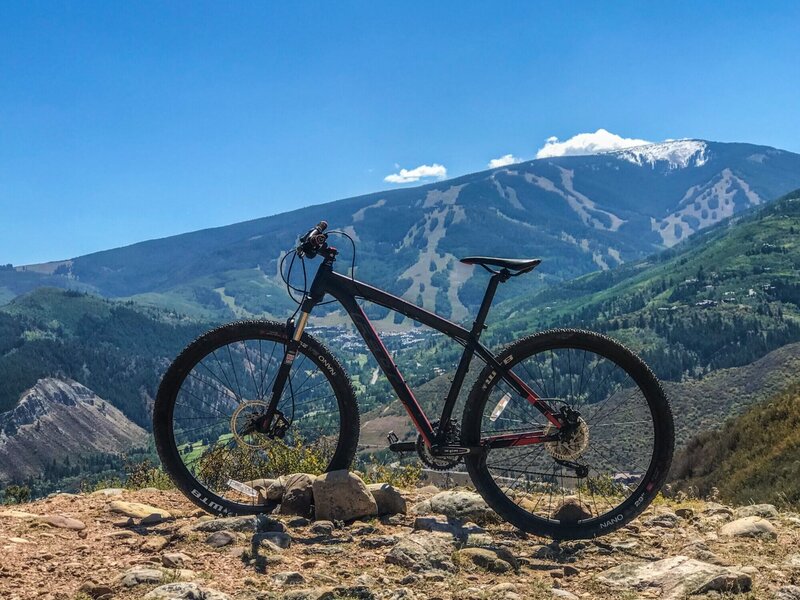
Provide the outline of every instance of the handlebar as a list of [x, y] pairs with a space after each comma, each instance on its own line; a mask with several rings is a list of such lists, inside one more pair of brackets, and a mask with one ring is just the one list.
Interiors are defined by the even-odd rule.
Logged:
[[300, 243], [296, 250], [300, 257], [307, 256], [311, 258], [315, 257], [317, 253], [325, 244], [328, 236], [323, 232], [328, 228], [328, 223], [323, 220], [305, 234], [299, 238]]

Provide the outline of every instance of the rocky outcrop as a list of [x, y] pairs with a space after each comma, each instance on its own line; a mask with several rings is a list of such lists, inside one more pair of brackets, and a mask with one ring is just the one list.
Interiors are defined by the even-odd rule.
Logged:
[[18, 404], [13, 410], [0, 414], [0, 482], [12, 480], [22, 481], [37, 475], [54, 460], [60, 462], [66, 456], [74, 457], [89, 453], [121, 453], [146, 444], [147, 434], [143, 429], [129, 420], [123, 413], [82, 385], [72, 380], [48, 378], [39, 380], [36, 385], [23, 393]]

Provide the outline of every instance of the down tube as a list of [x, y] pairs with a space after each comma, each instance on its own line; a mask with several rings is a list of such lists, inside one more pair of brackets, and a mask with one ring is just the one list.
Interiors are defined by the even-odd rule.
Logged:
[[344, 296], [338, 299], [349, 315], [380, 367], [392, 386], [426, 444], [430, 447], [433, 437], [432, 427], [426, 415], [408, 386], [368, 318], [353, 297]]

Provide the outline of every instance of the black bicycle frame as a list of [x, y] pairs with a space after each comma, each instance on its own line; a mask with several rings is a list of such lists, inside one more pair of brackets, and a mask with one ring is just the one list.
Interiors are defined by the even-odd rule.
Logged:
[[[528, 399], [557, 429], [563, 426], [558, 414], [523, 381], [498, 361], [494, 354], [479, 341], [489, 309], [499, 284], [509, 278], [510, 273], [504, 270], [492, 275], [472, 328], [468, 330], [442, 317], [377, 288], [333, 271], [336, 253], [334, 249], [328, 247], [324, 260], [318, 269], [307, 296], [302, 301], [300, 318], [295, 325], [282, 367], [276, 379], [271, 405], [275, 405], [283, 390], [283, 385], [295, 356], [304, 328], [313, 309], [328, 293], [343, 306], [385, 375], [428, 447], [444, 444], [447, 427], [474, 354], [496, 370], [490, 380], [499, 373], [515, 391]], [[359, 297], [417, 321], [463, 343], [465, 347], [446, 398], [439, 422], [439, 427], [435, 430], [368, 318], [357, 301]], [[518, 446], [552, 440], [542, 430], [522, 433], [504, 434], [482, 440], [482, 445], [490, 447]], [[268, 415], [275, 409], [271, 406]]]

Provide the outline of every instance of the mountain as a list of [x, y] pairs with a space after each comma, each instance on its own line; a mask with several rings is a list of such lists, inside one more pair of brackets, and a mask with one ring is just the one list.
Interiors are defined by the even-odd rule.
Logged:
[[715, 486], [722, 497], [735, 502], [759, 501], [795, 505], [800, 504], [800, 384], [796, 383], [786, 390], [751, 408], [740, 416], [727, 422], [721, 429], [699, 433], [690, 440], [685, 449], [676, 456], [672, 470], [673, 486], [677, 489], [692, 490], [705, 495]]
[[17, 405], [13, 410], [0, 414], [0, 482], [19, 481], [40, 475], [53, 464], [69, 456], [73, 461], [82, 455], [96, 453], [121, 453], [146, 444], [147, 436], [145, 430], [127, 419], [122, 412], [79, 383], [68, 379], [47, 378], [40, 380], [31, 388], [23, 393]]
[[662, 379], [675, 380], [699, 376], [712, 370], [748, 364], [777, 348], [800, 340], [800, 193], [800, 189], [774, 202], [723, 222], [666, 251], [610, 271], [596, 273], [509, 301], [498, 307], [490, 324], [488, 340], [509, 340], [521, 332], [556, 326], [575, 326], [596, 329], [621, 340], [638, 351]]
[[[800, 187], [800, 155], [759, 145], [682, 140], [593, 155], [539, 159], [414, 188], [393, 190], [328, 203], [252, 221], [142, 243], [61, 261], [0, 270], [0, 302], [41, 285], [76, 288], [113, 298], [125, 298], [217, 319], [268, 313], [283, 317], [293, 307], [277, 274], [282, 252], [292, 247], [298, 235], [323, 217], [356, 239], [358, 276], [460, 321], [479, 303], [485, 282], [483, 275], [456, 261], [464, 255], [539, 256], [545, 260], [536, 274], [550, 281], [566, 280], [597, 269], [609, 269], [671, 246], [711, 224]], [[349, 266], [349, 242], [335, 242], [342, 248], [340, 271]], [[516, 294], [532, 288], [538, 279], [532, 276], [517, 286]], [[383, 317], [386, 313], [375, 309], [372, 316]], [[504, 287], [500, 298], [512, 293]]]
[[43, 378], [56, 377], [73, 380], [91, 389], [140, 427], [150, 429], [150, 408], [162, 373], [180, 349], [208, 326], [201, 323], [188, 321], [165, 312], [102, 299], [77, 292], [43, 288], [17, 298], [0, 310], [0, 414], [16, 407], [23, 393]]

